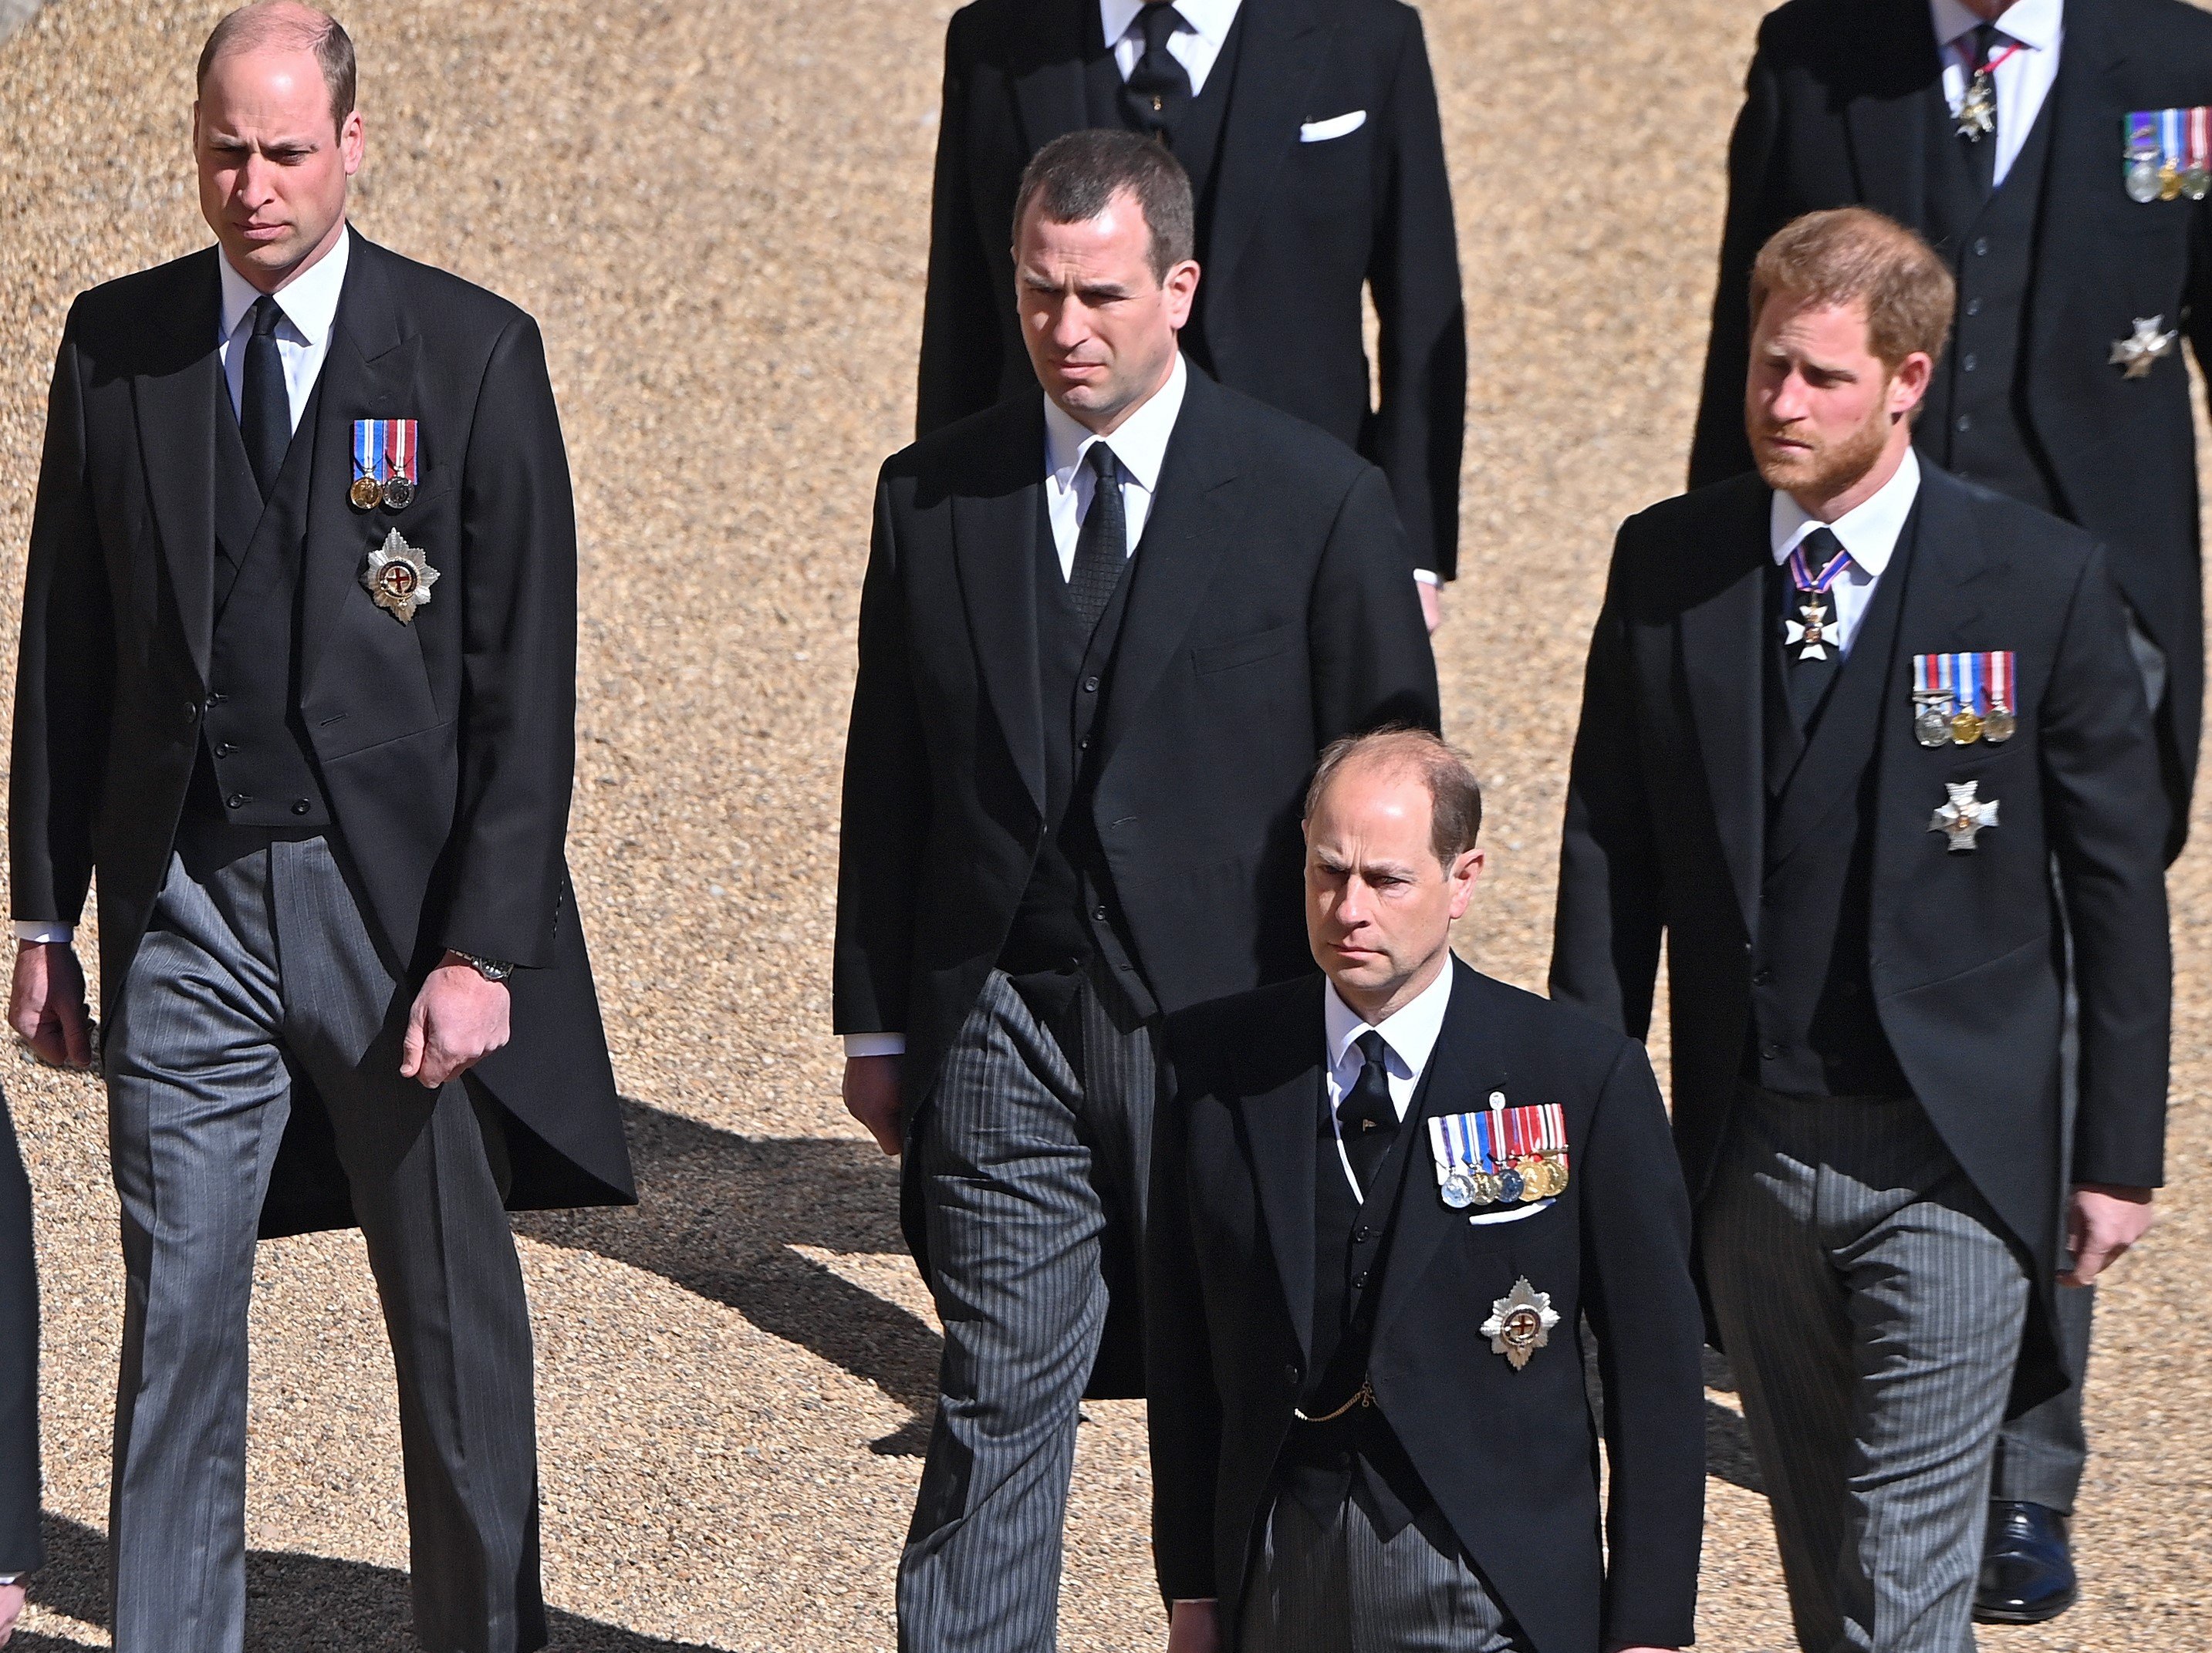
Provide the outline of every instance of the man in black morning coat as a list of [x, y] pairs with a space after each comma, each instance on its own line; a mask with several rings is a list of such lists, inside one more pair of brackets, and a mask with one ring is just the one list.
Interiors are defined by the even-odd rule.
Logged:
[[[1798, 0], [1764, 21], [1729, 156], [1730, 196], [1690, 482], [1694, 488], [1752, 468], [1739, 410], [1747, 337], [1745, 283], [1753, 253], [1784, 222], [1810, 210], [1853, 204], [1872, 206], [1923, 233], [1960, 283], [1955, 331], [1914, 435], [1922, 455], [1957, 475], [2079, 523], [2106, 545], [2156, 714], [2163, 777], [2172, 805], [2169, 859], [2183, 844], [2199, 745], [2203, 677], [2197, 471], [2182, 338], [2203, 359], [2212, 330], [2212, 210], [2183, 188], [2142, 203], [2130, 198], [2122, 126], [2130, 114], [2212, 105], [2212, 16], [2176, 0]], [[1999, 1621], [2049, 1618], [2074, 1599], [2063, 1516], [2072, 1510], [2087, 1455], [2079, 1386], [2008, 1425], [1999, 1444], [1984, 1614]], [[2094, 1291], [2062, 1293], [2059, 1334], [2077, 1368], [2087, 1358]], [[1990, 130], [1964, 138], [1958, 129], [1977, 61], [1989, 66]], [[2115, 351], [2141, 333], [2156, 355]]]
[[2063, 1154], [2059, 1086], [2066, 933], [2080, 1000], [2081, 1101], [2071, 1133], [2070, 1281], [2086, 1280], [2143, 1233], [2161, 1171], [2171, 992], [2162, 856], [2166, 817], [2150, 719], [2104, 551], [2079, 530], [1916, 459], [1908, 422], [1939, 356], [1954, 298], [1949, 276], [1923, 241], [1881, 216], [1856, 207], [1808, 216], [1780, 231], [1760, 255], [1747, 412], [1762, 470], [1656, 506], [1622, 526], [1593, 644], [1571, 778], [1552, 977], [1554, 994], [1640, 1036], [1648, 1029], [1662, 935], [1668, 945], [1674, 1133], [1698, 1215], [1700, 1264], [1769, 1491], [1801, 1645], [1892, 1653], [1957, 1653], [1970, 1631], [1992, 1451], [2006, 1407], [2043, 1400], [2069, 1381], [2051, 1337]]
[[[1090, 127], [1123, 127], [1161, 138], [1184, 165], [1197, 193], [1197, 259], [1206, 272], [1182, 343], [1188, 358], [1222, 383], [1319, 426], [1376, 463], [1389, 479], [1432, 612], [1435, 580], [1455, 577], [1466, 382], [1464, 323], [1452, 210], [1437, 100], [1419, 14], [1398, 0], [981, 0], [954, 15], [948, 30], [917, 404], [920, 435], [1031, 387], [1028, 360], [1015, 325], [1012, 232], [1016, 188], [1028, 159], [1056, 136]], [[1380, 328], [1377, 400], [1363, 337], [1363, 288], [1370, 291]]]
[[[1309, 977], [1186, 1011], [1167, 1030], [1177, 1087], [1158, 1134], [1148, 1310], [1156, 1565], [1171, 1609], [1170, 1653], [1614, 1653], [1686, 1644], [1692, 1637], [1705, 1483], [1701, 1322], [1688, 1267], [1689, 1214], [1649, 1060], [1636, 1042], [1457, 963], [1448, 945], [1481, 871], [1480, 791], [1464, 763], [1432, 736], [1392, 731], [1335, 744], [1323, 757], [1306, 809], [1308, 933], [1326, 979]], [[1455, 1185], [1471, 1121], [1546, 1124], [1553, 1130], [1507, 1141], [1558, 1151], [1556, 1168], [1512, 1159], [1521, 1187]], [[1610, 1492], [1601, 1523], [1596, 1449], [1578, 1329], [1585, 1315], [1598, 1342]]]
[[835, 983], [836, 1029], [847, 1037], [846, 1100], [888, 1152], [905, 1152], [905, 1229], [946, 1324], [941, 1399], [898, 1583], [901, 1645], [921, 1653], [1032, 1653], [1053, 1644], [1064, 1510], [1080, 1395], [1141, 1394], [1140, 1256], [1152, 1132], [1155, 1014], [1311, 968], [1296, 925], [1298, 796], [1318, 747], [1340, 733], [1394, 720], [1436, 726], [1437, 681], [1386, 483], [1376, 470], [1314, 429], [1218, 386], [1184, 362], [1175, 345], [1194, 283], [1189, 185], [1170, 155], [1133, 134], [1102, 131], [1060, 138], [1032, 162], [1020, 295], [1041, 389], [948, 428], [887, 461], [879, 481], [845, 775]]
[[[233, 13], [203, 53], [192, 126], [204, 211], [221, 246], [87, 292], [73, 306], [57, 362], [28, 562], [15, 715], [9, 828], [17, 955], [10, 1021], [43, 1058], [82, 1067], [92, 1054], [72, 928], [97, 871], [106, 1087], [127, 1278], [110, 1531], [114, 1645], [124, 1653], [236, 1650], [243, 1639], [246, 1312], [257, 1235], [358, 1223], [394, 1342], [412, 1537], [415, 1635], [428, 1649], [507, 1653], [543, 1645], [530, 1323], [503, 1207], [629, 1200], [631, 1176], [563, 847], [573, 763], [575, 544], [566, 459], [537, 327], [511, 304], [354, 235], [344, 222], [345, 184], [362, 155], [350, 40], [323, 14], [282, 3]], [[387, 441], [356, 464], [362, 420]]]

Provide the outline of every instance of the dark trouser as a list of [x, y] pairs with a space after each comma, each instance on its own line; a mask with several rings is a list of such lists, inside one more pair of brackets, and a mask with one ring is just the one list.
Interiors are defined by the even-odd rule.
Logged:
[[0, 1576], [33, 1571], [44, 1559], [40, 1524], [40, 1488], [38, 1402], [39, 1325], [30, 1191], [4, 1097], [0, 1097]]
[[248, 1316], [258, 1221], [299, 1073], [327, 1108], [394, 1352], [410, 1529], [415, 1634], [428, 1653], [529, 1653], [546, 1640], [539, 1581], [531, 1333], [517, 1256], [479, 1121], [462, 1083], [433, 1092], [398, 1075], [400, 1042], [413, 994], [381, 962], [328, 843], [188, 825], [106, 1031], [112, 1172], [122, 1204], [126, 1300], [115, 1433], [110, 1542], [117, 1653], [237, 1653], [245, 1636], [244, 1500]]
[[1913, 1100], [1791, 1097], [1746, 1087], [1740, 1091], [1726, 1148], [1699, 1212], [1699, 1238], [1708, 1285], [1772, 1510], [1796, 1636], [1805, 1653], [1969, 1653], [1991, 1459], [2028, 1310], [2027, 1266]]
[[2038, 1504], [2070, 1516], [2085, 1470], [2087, 1449], [2083, 1411], [2083, 1384], [2090, 1347], [2096, 1287], [2057, 1287], [2054, 1331], [2068, 1368], [2080, 1376], [2075, 1384], [2006, 1424], [2001, 1432], [1996, 1454], [1991, 1498]]
[[1386, 1541], [1358, 1504], [1347, 1498], [1323, 1523], [1295, 1497], [1276, 1499], [1244, 1593], [1237, 1653], [1534, 1653], [1516, 1626], [1455, 1544], [1441, 1550], [1415, 1522]]
[[897, 1583], [900, 1648], [907, 1653], [1048, 1653], [1055, 1644], [1064, 1517], [1080, 1404], [1107, 1320], [1109, 1252], [1140, 1255], [1156, 1079], [1153, 1040], [1146, 1024], [1109, 1009], [1085, 983], [1056, 1034], [1042, 1024], [1006, 975], [994, 970], [952, 1048], [908, 1146], [922, 1182], [930, 1286], [945, 1329], [939, 1407]]

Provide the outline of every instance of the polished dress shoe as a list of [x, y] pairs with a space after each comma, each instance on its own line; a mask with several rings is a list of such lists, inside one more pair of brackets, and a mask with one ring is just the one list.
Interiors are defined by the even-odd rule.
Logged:
[[1982, 1623], [2034, 1624], [2054, 1619], [2075, 1604], [2079, 1584], [2071, 1555], [2066, 1516], [2046, 1506], [2023, 1501], [1992, 1500], [1972, 1617]]

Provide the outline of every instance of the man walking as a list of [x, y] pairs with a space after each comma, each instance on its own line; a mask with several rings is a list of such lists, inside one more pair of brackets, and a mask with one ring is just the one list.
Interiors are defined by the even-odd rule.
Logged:
[[[1015, 327], [1014, 200], [1025, 163], [1054, 138], [1085, 128], [1122, 128], [1168, 146], [1190, 177], [1196, 207], [1195, 256], [1206, 272], [1182, 337], [1186, 358], [1224, 384], [1319, 426], [1376, 464], [1390, 483], [1433, 626], [1438, 581], [1455, 577], [1467, 374], [1463, 307], [1437, 98], [1418, 13], [1392, 0], [979, 0], [955, 15], [948, 29], [917, 406], [922, 435], [999, 400], [1030, 394], [1027, 356]], [[1363, 293], [1370, 295], [1380, 331], [1373, 393], [1363, 323]]]
[[[1649, 1060], [1638, 1044], [1458, 963], [1448, 943], [1481, 873], [1480, 789], [1464, 763], [1430, 733], [1393, 730], [1334, 742], [1322, 757], [1304, 807], [1307, 935], [1322, 973], [1183, 1012], [1166, 1030], [1178, 1087], [1159, 1132], [1148, 1307], [1155, 1550], [1175, 1653], [1656, 1653], [1692, 1639], [1705, 1478], [1701, 1318], [1689, 1271], [1689, 1216]], [[1599, 1344], [1608, 1485], [1601, 1524], [1598, 1455], [1578, 1329], [1585, 1315]]]
[[54, 375], [24, 600], [11, 777], [12, 898], [19, 937], [9, 1018], [40, 1057], [82, 1067], [93, 1052], [71, 928], [98, 872], [106, 1075], [127, 1279], [109, 1536], [118, 1653], [222, 1653], [243, 1644], [246, 1316], [257, 1234], [358, 1223], [393, 1340], [412, 1539], [415, 1636], [434, 1653], [512, 1653], [543, 1646], [530, 1322], [504, 1200], [518, 1206], [629, 1200], [631, 1176], [563, 848], [573, 759], [574, 526], [560, 431], [536, 325], [505, 301], [361, 239], [345, 223], [346, 185], [364, 154], [351, 40], [324, 14], [279, 0], [227, 15], [202, 52], [191, 126], [203, 211], [220, 246], [83, 294], [72, 308]]
[[1125, 131], [1066, 136], [1031, 161], [1018, 204], [1020, 325], [1042, 394], [1000, 404], [891, 458], [879, 481], [845, 776], [835, 990], [848, 1106], [888, 1153], [905, 1152], [905, 1229], [946, 1325], [940, 1402], [898, 1583], [901, 1647], [923, 1653], [1029, 1653], [1054, 1646], [1062, 1522], [1080, 1396], [1142, 1393], [1140, 1273], [1154, 1092], [1156, 1014], [1310, 967], [1295, 923], [1298, 796], [1317, 748], [1341, 733], [1390, 720], [1437, 723], [1437, 681], [1386, 481], [1345, 447], [1189, 370], [1176, 345], [1197, 282], [1188, 180], [1164, 148]]
[[2166, 814], [2150, 717], [2103, 551], [2077, 528], [1949, 475], [1915, 454], [1910, 434], [1953, 314], [1952, 277], [1917, 235], [1865, 208], [1813, 213], [1779, 231], [1753, 262], [1745, 418], [1759, 471], [1659, 505], [1623, 526], [1590, 659], [1570, 787], [1553, 972], [1553, 994], [1639, 1036], [1647, 1029], [1662, 933], [1668, 946], [1675, 1136], [1694, 1203], [1706, 1286], [1771, 1498], [1799, 1643], [1810, 1652], [1958, 1653], [1970, 1629], [1993, 1445], [2008, 1399], [2039, 1401], [2068, 1382], [2050, 1327], [2059, 1269], [2060, 1044], [2067, 935], [2080, 1002], [2081, 1097], [2071, 1133], [2069, 1284], [2087, 1282], [2146, 1231], [2161, 1167], [2171, 982], [2162, 871]]
[[[2106, 545], [2159, 736], [2162, 777], [2171, 805], [2168, 860], [2185, 841], [2201, 731], [2203, 669], [2197, 464], [2182, 339], [2203, 360], [2212, 324], [2212, 18], [2180, 0], [1793, 0], [1764, 21], [1730, 154], [1730, 197], [1691, 479], [1693, 488], [1753, 468], [1739, 408], [1746, 359], [1747, 268], [1764, 240], [1798, 213], [1845, 204], [1868, 204], [1921, 232], [1953, 272], [1957, 287], [1951, 347], [1931, 378], [1914, 440], [1921, 455], [1959, 476], [2080, 524]], [[2064, 1611], [2076, 1595], [2066, 1529], [2086, 1461], [2080, 1383], [2007, 1425], [1999, 1447], [1981, 1614], [1992, 1621], [2037, 1621]], [[2081, 1374], [2089, 1352], [2094, 1291], [2060, 1293], [2059, 1331], [2069, 1368]]]

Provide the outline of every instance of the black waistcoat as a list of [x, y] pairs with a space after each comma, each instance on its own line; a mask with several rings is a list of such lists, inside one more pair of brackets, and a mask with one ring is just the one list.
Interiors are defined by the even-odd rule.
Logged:
[[1959, 285], [1952, 344], [1937, 367], [1916, 435], [1922, 451], [1954, 473], [2044, 509], [2056, 509], [2057, 487], [2026, 414], [2027, 329], [2034, 274], [2034, 252], [2057, 89], [2053, 87], [2002, 185], [1984, 200], [1970, 170], [1968, 157], [1940, 93], [1929, 102], [1926, 222], [1939, 256], [1951, 267]]
[[264, 504], [226, 398], [216, 414], [214, 616], [201, 748], [190, 796], [194, 810], [234, 824], [288, 828], [325, 826], [331, 820], [299, 709], [298, 613], [321, 387], [319, 382], [308, 400], [272, 491]]
[[[1315, 1287], [1310, 1365], [1298, 1408], [1310, 1417], [1324, 1417], [1358, 1393], [1366, 1378], [1376, 1317], [1401, 1207], [1410, 1199], [1436, 1196], [1419, 1174], [1429, 1163], [1425, 1119], [1433, 1058], [1410, 1103], [1392, 1147], [1378, 1165], [1364, 1203], [1355, 1200], [1344, 1171], [1323, 1081], [1318, 1108], [1315, 1192]], [[1284, 1450], [1284, 1486], [1325, 1523], [1348, 1495], [1358, 1499], [1387, 1539], [1432, 1504], [1408, 1455], [1378, 1407], [1357, 1404], [1328, 1424], [1294, 1422]]]
[[1046, 827], [1032, 871], [998, 962], [1036, 1004], [1053, 977], [1072, 992], [1075, 977], [1095, 962], [1103, 963], [1120, 980], [1139, 1014], [1150, 1014], [1149, 994], [1128, 963], [1129, 956], [1093, 815], [1098, 746], [1130, 586], [1135, 574], [1133, 557], [1096, 628], [1086, 635], [1071, 598], [1041, 491], [1036, 617], [1046, 777]]
[[[1241, 52], [1244, 9], [1241, 7], [1203, 87], [1182, 111], [1168, 130], [1167, 143], [1191, 179], [1198, 226], [1197, 246], [1202, 258], [1213, 212], [1214, 191], [1221, 140]], [[1121, 95], [1123, 82], [1112, 53], [1103, 46], [1102, 33], [1086, 76], [1086, 115], [1091, 126], [1138, 128]], [[1202, 315], [1206, 289], [1201, 282], [1200, 297], [1179, 338], [1182, 349], [1210, 373], [1212, 366], [1205, 343]]]
[[1869, 951], [1876, 762], [1881, 728], [1907, 694], [1905, 663], [1896, 658], [1898, 628], [1920, 513], [1916, 506], [1856, 629], [1848, 656], [1805, 735], [1800, 737], [1788, 707], [1782, 628], [1784, 580], [1771, 576], [1765, 705], [1767, 823], [1759, 924], [1743, 1076], [1765, 1089], [1793, 1094], [1901, 1096], [1910, 1091], [1875, 1009]]

